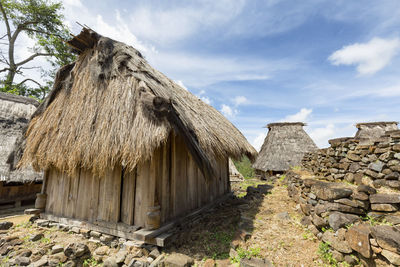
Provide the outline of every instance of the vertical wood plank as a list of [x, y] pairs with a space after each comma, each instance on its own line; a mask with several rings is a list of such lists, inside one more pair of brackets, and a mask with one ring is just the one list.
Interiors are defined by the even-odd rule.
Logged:
[[188, 192], [188, 196], [187, 200], [189, 204], [189, 209], [192, 210], [196, 208], [197, 206], [197, 195], [196, 193], [198, 188], [197, 187], [196, 175], [197, 171], [196, 164], [193, 159], [189, 152], [188, 154], [187, 169], [187, 176], [188, 186], [187, 190]]
[[93, 222], [97, 219], [98, 215], [99, 195], [100, 184], [100, 180], [99, 177], [95, 176], [94, 175], [91, 171], [85, 171], [85, 176], [89, 176], [90, 178], [91, 183], [90, 184], [91, 192], [89, 200], [89, 211], [88, 218], [89, 222]]
[[188, 209], [188, 203], [187, 198], [188, 200], [187, 175], [187, 152], [186, 147], [182, 138], [177, 135], [175, 147], [176, 146], [175, 154], [176, 152], [176, 167], [175, 176], [176, 174], [175, 181], [176, 181], [175, 186], [175, 201], [174, 205], [175, 215], [176, 216], [183, 214]]
[[46, 207], [45, 209], [47, 213], [52, 213], [54, 212], [53, 208], [54, 204], [54, 196], [52, 192], [54, 192], [53, 188], [54, 188], [55, 175], [54, 174], [54, 169], [50, 169], [48, 175], [46, 191], [47, 196], [46, 203]]
[[119, 220], [120, 205], [121, 175], [122, 167], [118, 166], [113, 169], [106, 170], [105, 176], [101, 177], [99, 192], [98, 219], [99, 220], [111, 222], [118, 222]]
[[78, 192], [80, 179], [80, 174], [78, 171], [77, 173], [74, 177], [70, 177], [70, 184], [69, 182], [70, 187], [68, 191], [68, 195], [66, 196], [67, 208], [65, 212], [66, 212], [66, 217], [69, 217], [74, 218], [76, 213], [76, 207], [78, 204], [77, 200], [78, 196]]
[[135, 226], [144, 226], [145, 224], [147, 210], [148, 204], [148, 196], [149, 182], [150, 164], [149, 160], [145, 162], [138, 165], [137, 170], [136, 184], [135, 203], [134, 222]]
[[220, 159], [218, 162], [219, 164], [220, 173], [219, 177], [218, 196], [220, 196], [224, 194], [225, 184], [225, 180], [224, 182], [225, 176], [225, 161], [224, 159]]
[[176, 144], [176, 139], [177, 137], [173, 134], [171, 134], [171, 150], [170, 148], [171, 162], [170, 179], [171, 183], [170, 198], [170, 218], [172, 218], [177, 215], [176, 207], [177, 181], [176, 182], [177, 172], [177, 165]]
[[65, 179], [64, 188], [64, 192], [62, 204], [62, 215], [66, 217], [67, 217], [68, 207], [68, 201], [67, 201], [69, 194], [71, 180], [72, 178], [70, 176], [66, 175], [62, 177]]
[[129, 172], [129, 171], [124, 172], [123, 181], [123, 187], [121, 209], [121, 221], [127, 224], [132, 225], [133, 225], [134, 221], [135, 190], [136, 182], [136, 169], [133, 169], [135, 170]]
[[170, 157], [171, 153], [171, 140], [172, 136], [170, 134], [170, 136], [167, 143], [163, 145], [162, 156], [162, 183], [161, 188], [162, 186], [161, 192], [162, 190], [161, 197], [161, 223], [163, 223], [167, 221], [170, 217], [172, 212], [170, 208], [171, 182], [171, 177], [170, 173], [171, 165]]

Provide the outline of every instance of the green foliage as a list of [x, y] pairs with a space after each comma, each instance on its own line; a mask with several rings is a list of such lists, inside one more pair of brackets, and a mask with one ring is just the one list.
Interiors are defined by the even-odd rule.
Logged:
[[368, 222], [371, 226], [382, 225], [386, 225], [393, 226], [393, 224], [387, 221], [385, 217], [381, 218], [372, 217], [367, 215], [363, 217], [360, 218], [364, 221]]
[[98, 266], [99, 264], [93, 257], [85, 260], [84, 259], [83, 266], [86, 267]]
[[334, 232], [334, 230], [332, 228], [328, 227], [329, 228], [323, 227], [322, 226], [321, 230], [324, 234], [326, 231]]
[[221, 227], [217, 227], [213, 229], [210, 229], [210, 232], [202, 237], [202, 245], [205, 250], [208, 257], [214, 259], [225, 259], [229, 257], [230, 245], [234, 237], [235, 232], [235, 228], [232, 224], [232, 226], [223, 228]]
[[[43, 99], [52, 86], [52, 81], [58, 68], [73, 61], [76, 57], [71, 53], [63, 40], [69, 39], [69, 30], [63, 23], [62, 6], [61, 2], [56, 2], [49, 0], [0, 0], [0, 21], [4, 23], [2, 28], [6, 30], [2, 35], [6, 38], [5, 43], [9, 47], [7, 54], [1, 54], [0, 62], [5, 67], [0, 72], [7, 72], [7, 75], [1, 79], [0, 91], [26, 96], [30, 96], [39, 99]], [[29, 48], [32, 53], [32, 55], [18, 62], [16, 60], [18, 52], [15, 49], [16, 42], [21, 33], [25, 33], [27, 36], [35, 41], [35, 45]], [[34, 68], [39, 70], [46, 84], [43, 84], [30, 78], [26, 78], [24, 74], [24, 70]], [[40, 66], [32, 66], [32, 62], [38, 57], [42, 57], [46, 57], [53, 69], [49, 70], [45, 70]], [[23, 75], [23, 80], [18, 83], [14, 83], [15, 75]], [[29, 67], [25, 66], [29, 63]]]
[[316, 238], [314, 234], [310, 231], [307, 228], [304, 234], [303, 232], [302, 238], [305, 240], [312, 240], [312, 241], [316, 240]]
[[337, 262], [333, 257], [332, 253], [330, 249], [330, 245], [329, 243], [321, 242], [319, 245], [318, 249], [318, 253], [321, 258], [324, 262], [329, 264], [332, 266], [338, 266], [337, 263]]
[[239, 263], [241, 259], [248, 258], [246, 259], [250, 259], [253, 257], [258, 257], [260, 254], [261, 248], [259, 247], [253, 247], [246, 250], [240, 247], [236, 249], [237, 255], [236, 257], [232, 258], [231, 257], [231, 262], [234, 263]]
[[39, 240], [41, 243], [47, 244], [51, 242], [50, 238], [49, 238], [44, 237]]
[[250, 161], [248, 157], [244, 156], [240, 161], [233, 161], [235, 166], [239, 172], [243, 175], [245, 179], [254, 178], [255, 176], [255, 172]]

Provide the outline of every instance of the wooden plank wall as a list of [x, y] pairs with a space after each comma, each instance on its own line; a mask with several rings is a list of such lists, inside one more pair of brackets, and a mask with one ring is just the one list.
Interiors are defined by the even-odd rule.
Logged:
[[207, 181], [200, 170], [187, 149], [181, 137], [171, 135], [168, 141], [156, 150], [151, 160], [139, 164], [133, 172], [122, 172], [121, 166], [110, 170], [102, 177], [94, 176], [90, 171], [82, 170], [75, 176], [71, 177], [54, 169], [50, 170], [48, 178], [46, 212], [54, 215], [90, 221], [122, 222], [129, 225], [144, 226], [148, 209], [159, 205], [161, 212], [161, 223], [165, 223], [175, 218], [186, 214], [209, 203], [230, 190], [229, 184], [228, 159], [222, 159], [218, 161], [219, 167], [213, 178]]
[[28, 183], [23, 184], [19, 185], [8, 185], [4, 182], [0, 182], [0, 203], [4, 203], [14, 201], [20, 200], [35, 199], [36, 197], [36, 193], [40, 193], [41, 188], [42, 184]]
[[[218, 169], [213, 178], [206, 182], [206, 180], [186, 147], [182, 138], [178, 136], [171, 136], [167, 149], [169, 148], [169, 152], [165, 153], [170, 155], [169, 159], [165, 160], [166, 162], [170, 161], [170, 168], [169, 177], [164, 173], [162, 176], [163, 186], [161, 208], [161, 213], [162, 223], [183, 215], [193, 210], [211, 202], [220, 196], [230, 192], [228, 164], [228, 159], [222, 159], [218, 161]], [[168, 196], [168, 184], [170, 193]]]
[[121, 167], [110, 170], [102, 177], [95, 176], [89, 171], [85, 170], [81, 170], [74, 176], [69, 176], [65, 173], [59, 171], [55, 169], [51, 169], [48, 176], [46, 192], [47, 193], [46, 212], [52, 214], [69, 218], [75, 218], [92, 222], [97, 220], [111, 222], [117, 222], [120, 220], [121, 186]]

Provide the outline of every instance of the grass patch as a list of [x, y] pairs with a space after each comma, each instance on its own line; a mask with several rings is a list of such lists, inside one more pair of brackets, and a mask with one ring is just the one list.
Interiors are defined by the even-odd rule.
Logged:
[[202, 241], [202, 245], [205, 250], [208, 257], [214, 259], [224, 259], [229, 258], [230, 245], [233, 239], [235, 234], [235, 230], [236, 230], [234, 226], [229, 226], [231, 227], [225, 228], [219, 227], [215, 229], [210, 230], [210, 232], [206, 235], [204, 237]]
[[236, 257], [230, 259], [232, 263], [239, 263], [241, 259], [248, 258], [246, 259], [250, 259], [253, 257], [258, 257], [260, 254], [261, 248], [259, 247], [253, 247], [246, 250], [240, 247], [236, 249], [237, 255]]
[[367, 222], [372, 226], [381, 225], [386, 225], [393, 226], [393, 224], [387, 221], [386, 218], [377, 218], [366, 215], [366, 216], [360, 218], [364, 221]]

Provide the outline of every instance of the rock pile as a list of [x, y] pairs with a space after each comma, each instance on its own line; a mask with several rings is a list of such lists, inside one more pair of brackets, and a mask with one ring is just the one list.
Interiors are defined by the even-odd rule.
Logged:
[[303, 167], [311, 172], [315, 175], [330, 181], [344, 180], [356, 184], [366, 184], [376, 188], [385, 187], [396, 189], [400, 189], [400, 130], [387, 131], [384, 135], [374, 141], [367, 142], [354, 138], [343, 138], [333, 139], [329, 141], [331, 146], [325, 149], [321, 149], [315, 152], [306, 154], [302, 161]]
[[351, 265], [356, 263], [354, 255], [366, 265], [370, 267], [374, 260], [381, 259], [394, 265], [400, 265], [400, 211], [400, 194], [389, 194], [377, 193], [376, 189], [367, 185], [360, 185], [356, 187], [348, 184], [327, 182], [314, 179], [301, 179], [299, 175], [289, 172], [286, 178], [289, 196], [295, 200], [304, 216], [301, 222], [321, 240], [329, 245], [334, 259], [338, 262], [346, 262]]
[[[140, 244], [120, 238], [116, 238], [95, 232], [82, 229], [74, 229], [74, 227], [52, 223], [45, 220], [37, 220], [35, 224], [28, 226], [28, 235], [21, 235], [20, 230], [11, 228], [0, 232], [0, 266], [30, 266], [34, 267], [47, 266], [99, 266], [102, 262], [102, 266], [117, 267], [168, 266], [163, 261], [168, 257], [155, 246]], [[61, 234], [54, 233], [57, 229], [63, 232], [68, 232], [69, 234], [63, 233], [63, 237], [68, 240], [62, 243], [53, 241], [54, 236]]]

